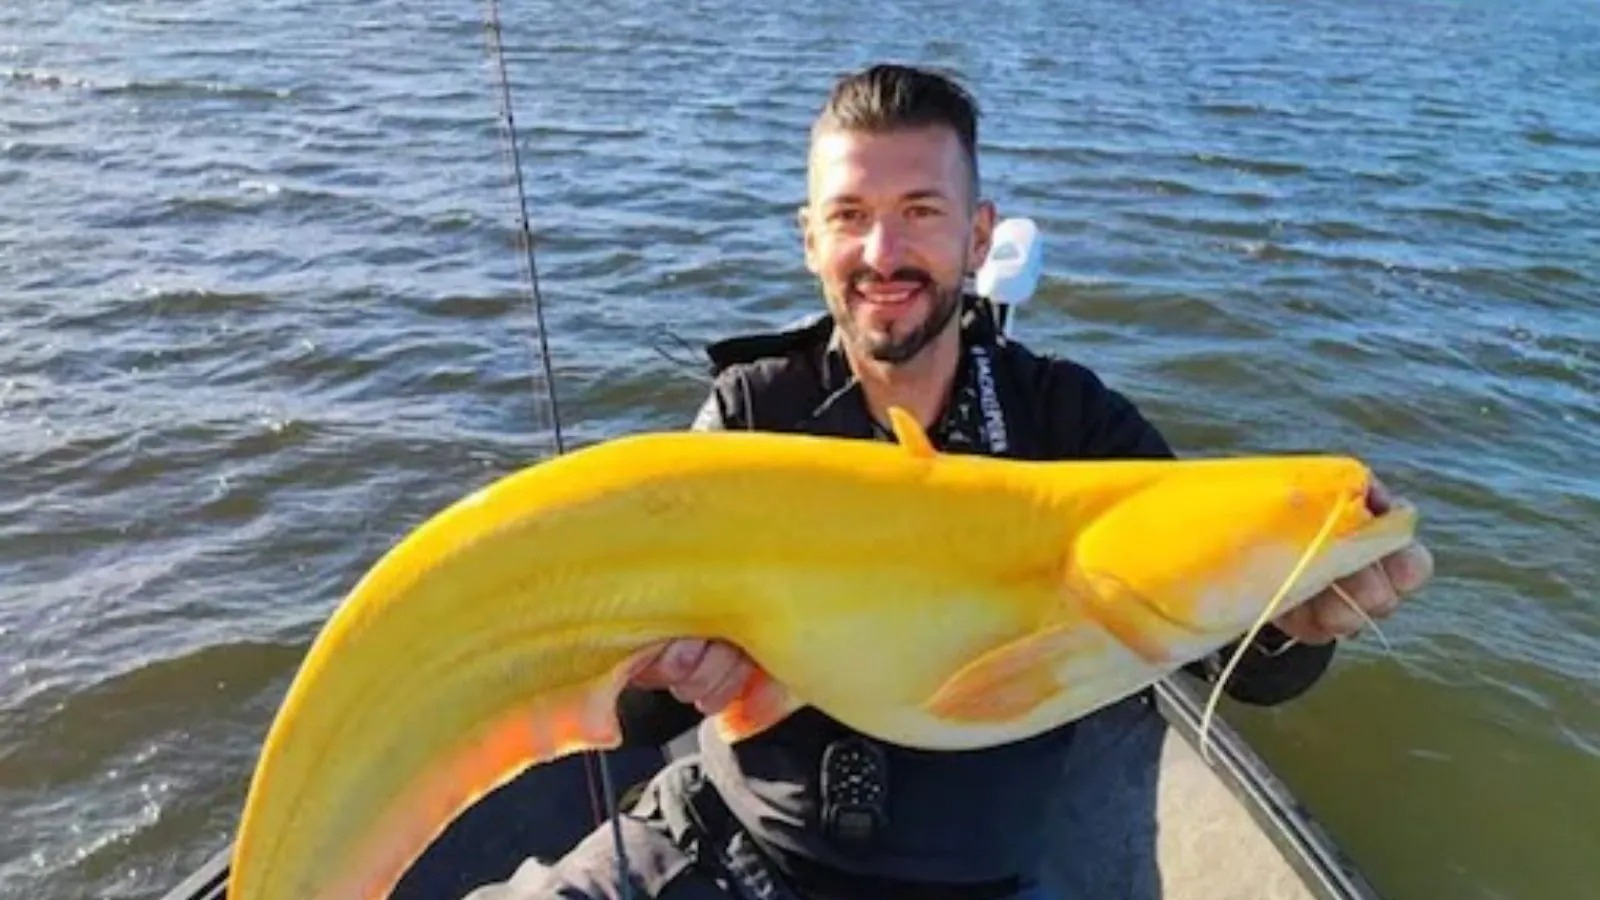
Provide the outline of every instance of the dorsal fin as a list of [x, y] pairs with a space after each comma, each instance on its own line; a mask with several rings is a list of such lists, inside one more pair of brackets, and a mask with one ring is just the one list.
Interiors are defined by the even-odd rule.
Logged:
[[923, 428], [909, 412], [898, 406], [888, 409], [891, 424], [897, 441], [913, 457], [921, 459], [932, 459], [937, 453]]

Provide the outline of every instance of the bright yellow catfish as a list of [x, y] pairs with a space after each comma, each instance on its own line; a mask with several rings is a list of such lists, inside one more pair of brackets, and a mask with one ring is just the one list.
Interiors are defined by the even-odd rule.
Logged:
[[715, 637], [742, 646], [769, 675], [718, 721], [733, 740], [761, 731], [801, 705], [812, 705], [870, 736], [918, 748], [975, 748], [1026, 738], [1106, 705], [1223, 646], [1265, 618], [1270, 600], [1286, 611], [1338, 577], [1368, 565], [1412, 539], [1416, 513], [1406, 506], [1374, 518], [1365, 505], [1371, 474], [1354, 458], [1291, 456], [1219, 460], [1026, 462], [935, 453], [915, 422], [896, 410], [898, 443], [758, 433], [667, 433], [618, 438], [528, 467], [460, 501], [417, 528], [367, 573], [316, 639], [268, 735], [236, 842], [229, 896], [238, 900], [344, 900], [385, 897], [412, 861], [472, 801], [530, 765], [618, 742], [615, 697], [642, 655], [673, 636]]

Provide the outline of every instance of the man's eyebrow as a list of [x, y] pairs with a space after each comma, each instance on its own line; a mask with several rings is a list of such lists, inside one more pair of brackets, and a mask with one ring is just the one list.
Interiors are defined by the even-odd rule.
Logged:
[[[947, 193], [937, 188], [924, 188], [906, 192], [900, 198], [901, 202], [933, 199], [946, 200], [951, 197]], [[824, 201], [824, 205], [845, 205], [862, 203], [863, 199], [859, 195], [846, 193], [827, 197]]]

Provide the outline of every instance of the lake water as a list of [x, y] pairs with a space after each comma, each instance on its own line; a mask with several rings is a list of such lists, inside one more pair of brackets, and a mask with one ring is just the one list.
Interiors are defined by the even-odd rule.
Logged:
[[[1020, 324], [1024, 341], [1093, 365], [1192, 455], [1321, 448], [1359, 453], [1424, 510], [1438, 578], [1384, 627], [1392, 652], [1370, 635], [1345, 647], [1328, 681], [1296, 705], [1234, 717], [1392, 899], [1600, 897], [1600, 285], [1600, 9], [1594, 2], [1184, 2], [785, 4], [605, 2], [506, 5], [514, 93], [564, 423], [574, 441], [687, 423], [705, 388], [677, 345], [784, 322], [819, 306], [794, 233], [807, 123], [835, 73], [882, 57], [936, 64], [962, 73], [983, 101], [985, 185], [1004, 213], [1033, 216], [1047, 233], [1047, 280]], [[483, 482], [546, 452], [511, 190], [479, 3], [411, 0], [9, 0], [0, 24], [0, 897], [153, 898], [225, 842], [264, 728], [310, 638], [345, 588], [407, 527]]]

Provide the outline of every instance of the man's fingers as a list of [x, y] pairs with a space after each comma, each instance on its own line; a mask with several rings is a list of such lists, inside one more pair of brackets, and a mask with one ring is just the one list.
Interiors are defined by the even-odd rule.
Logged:
[[1289, 636], [1308, 644], [1322, 644], [1335, 639], [1350, 637], [1358, 633], [1366, 623], [1366, 619], [1353, 607], [1352, 603], [1367, 613], [1368, 618], [1380, 618], [1392, 611], [1398, 602], [1398, 597], [1379, 567], [1374, 566], [1341, 579], [1274, 623]]
[[655, 656], [639, 666], [630, 680], [633, 685], [647, 689], [668, 689], [679, 701], [693, 704], [703, 713], [712, 714], [736, 698], [755, 668], [754, 664], [738, 647], [719, 641], [685, 638], [669, 642], [660, 649]]
[[1345, 601], [1334, 593], [1330, 592], [1318, 596], [1310, 605], [1316, 627], [1329, 636], [1335, 638], [1349, 638], [1358, 633], [1365, 624], [1365, 619]]
[[1401, 598], [1382, 565], [1374, 564], [1339, 582], [1348, 600], [1339, 604], [1359, 618], [1354, 610], [1348, 610], [1352, 602], [1374, 619], [1389, 616], [1398, 607]]
[[700, 639], [686, 638], [671, 641], [664, 645], [654, 658], [639, 669], [631, 680], [637, 686], [648, 689], [658, 689], [672, 686], [690, 674], [708, 651], [708, 642]]
[[737, 698], [755, 669], [754, 664], [741, 653], [735, 652], [735, 660], [720, 680], [696, 701], [695, 705], [701, 712], [709, 715], [717, 712]]
[[1433, 576], [1434, 564], [1432, 554], [1425, 545], [1418, 542], [1409, 545], [1381, 560], [1381, 566], [1389, 581], [1399, 593], [1408, 594], [1418, 590]]
[[720, 687], [742, 660], [742, 654], [735, 648], [722, 642], [711, 642], [704, 647], [703, 654], [689, 672], [676, 680], [671, 687], [672, 692], [680, 701], [699, 704], [702, 700], [713, 699], [710, 695]]
[[1328, 633], [1316, 623], [1314, 609], [1316, 600], [1311, 600], [1275, 620], [1274, 624], [1287, 635], [1303, 644], [1314, 645], [1324, 644], [1334, 639], [1335, 635]]

